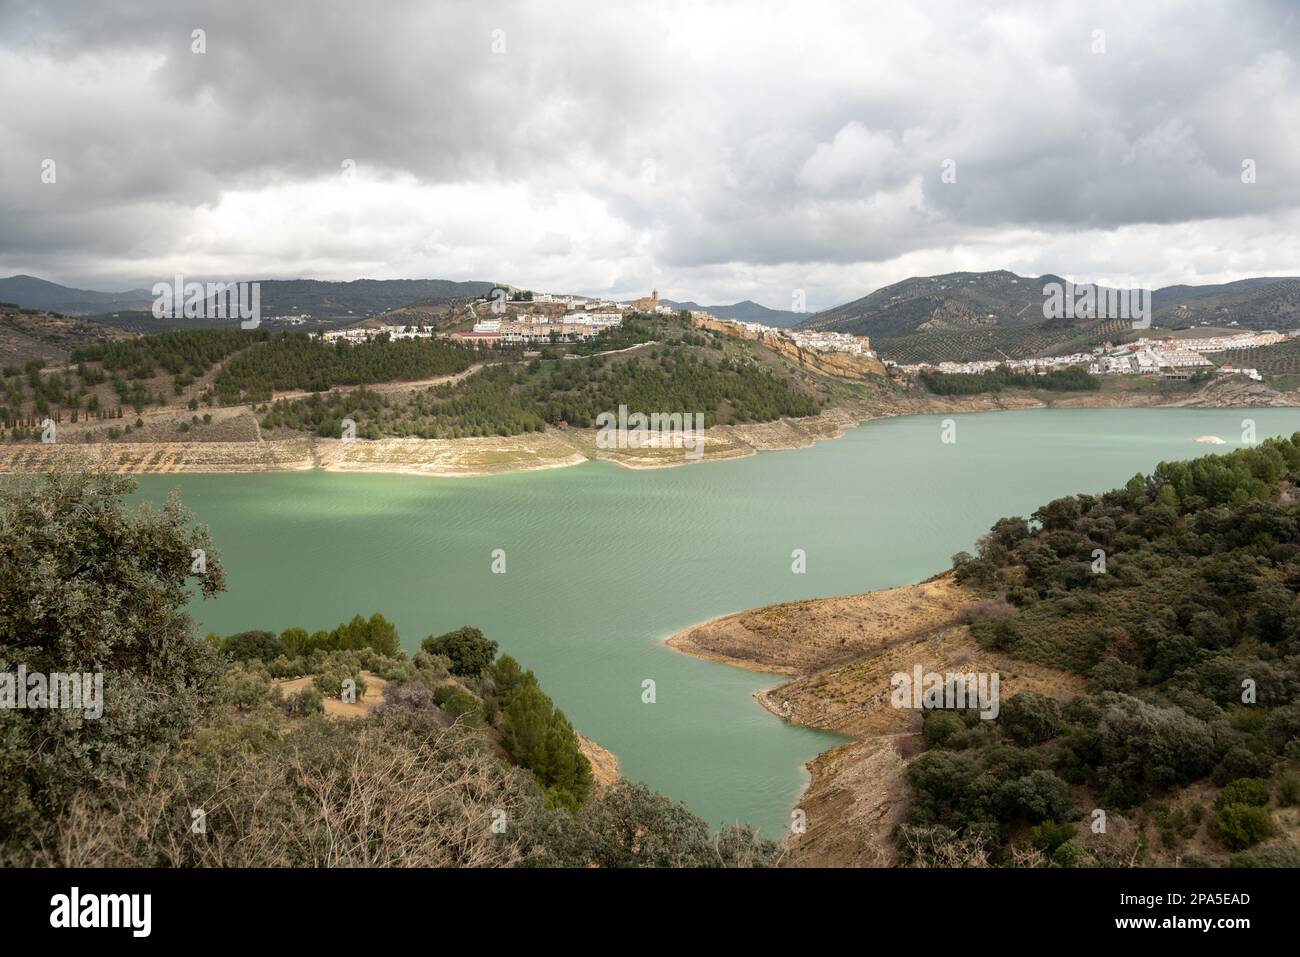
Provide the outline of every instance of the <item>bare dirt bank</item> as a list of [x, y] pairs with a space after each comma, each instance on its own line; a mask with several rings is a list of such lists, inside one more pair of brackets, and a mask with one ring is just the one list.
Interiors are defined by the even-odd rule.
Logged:
[[1083, 688], [1079, 677], [978, 648], [961, 619], [962, 610], [977, 598], [944, 574], [921, 584], [856, 595], [780, 604], [724, 616], [669, 637], [667, 645], [685, 653], [734, 665], [789, 675], [792, 680], [754, 695], [759, 704], [781, 718], [800, 725], [838, 732], [859, 739], [824, 752], [808, 764], [812, 779], [797, 808], [805, 814], [806, 831], [792, 835], [789, 861], [798, 866], [890, 866], [896, 862], [893, 834], [906, 815], [911, 800], [904, 776], [922, 723], [919, 712], [890, 706], [891, 675], [921, 665], [926, 671], [999, 672], [1002, 700], [1025, 689], [1067, 698]]
[[621, 774], [618, 759], [614, 754], [580, 732], [575, 732], [580, 750], [590, 763], [597, 795], [601, 795], [620, 780]]
[[[746, 457], [760, 452], [803, 448], [823, 440], [835, 439], [867, 421], [894, 416], [1052, 408], [1134, 408], [1138, 407], [1207, 408], [1300, 406], [1300, 395], [1238, 377], [1224, 377], [1196, 392], [1167, 394], [1140, 387], [1113, 388], [1091, 393], [1053, 394], [1023, 391], [951, 397], [935, 396], [916, 388], [884, 390], [874, 396], [844, 401], [812, 417], [720, 426], [706, 430], [703, 455], [688, 456], [683, 448], [598, 449], [595, 429], [559, 428], [514, 436], [449, 439], [396, 438], [349, 441], [294, 435], [284, 438], [263, 436], [249, 410], [220, 410], [215, 414], [221, 438], [248, 435], [245, 441], [156, 441], [164, 429], [150, 423], [146, 441], [26, 443], [0, 445], [0, 473], [24, 473], [77, 465], [127, 473], [229, 473], [308, 470], [426, 475], [436, 477], [469, 477], [566, 467], [590, 460], [608, 461], [628, 469], [656, 469]], [[78, 436], [75, 426], [63, 434]], [[160, 421], [167, 413], [152, 413]]]

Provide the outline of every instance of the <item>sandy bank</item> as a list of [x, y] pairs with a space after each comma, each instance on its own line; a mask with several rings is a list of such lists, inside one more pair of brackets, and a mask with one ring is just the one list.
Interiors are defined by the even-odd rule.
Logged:
[[1131, 389], [1056, 396], [1019, 392], [952, 397], [935, 396], [916, 390], [901, 390], [843, 402], [812, 417], [713, 427], [706, 432], [703, 456], [688, 457], [682, 448], [599, 449], [594, 429], [559, 428], [513, 436], [452, 439], [393, 438], [349, 441], [299, 435], [263, 437], [248, 411], [221, 410], [222, 424], [232, 430], [246, 418], [253, 423], [247, 441], [145, 441], [26, 443], [0, 445], [0, 473], [33, 473], [61, 467], [89, 467], [124, 473], [239, 473], [310, 470], [422, 475], [434, 477], [472, 477], [567, 467], [591, 460], [608, 461], [627, 469], [657, 469], [743, 458], [759, 452], [796, 449], [842, 436], [846, 430], [875, 419], [909, 415], [1019, 410], [1041, 408], [1114, 408], [1165, 407], [1178, 408], [1283, 407], [1300, 405], [1300, 394], [1282, 393], [1248, 379], [1220, 379], [1196, 393], [1172, 397]]
[[917, 748], [921, 719], [919, 712], [890, 706], [891, 676], [920, 664], [928, 671], [999, 672], [1002, 700], [1026, 689], [1065, 698], [1083, 689], [1081, 678], [979, 648], [960, 619], [964, 607], [978, 599], [945, 574], [920, 584], [856, 595], [785, 603], [723, 616], [685, 630], [667, 640], [669, 646], [688, 654], [743, 667], [788, 675], [792, 680], [754, 696], [770, 712], [795, 724], [842, 733], [858, 739], [823, 753], [807, 764], [812, 778], [797, 807], [806, 818], [806, 830], [791, 837], [789, 862], [798, 865], [837, 866], [889, 866], [896, 862], [893, 834], [905, 818], [910, 799], [904, 773]]

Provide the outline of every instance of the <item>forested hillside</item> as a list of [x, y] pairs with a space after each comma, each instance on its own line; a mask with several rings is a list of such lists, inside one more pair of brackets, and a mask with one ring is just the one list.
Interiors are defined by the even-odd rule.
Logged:
[[[1172, 849], [1200, 836], [1241, 855], [1237, 863], [1300, 863], [1300, 853], [1287, 843], [1249, 852], [1276, 829], [1268, 809], [1300, 803], [1300, 600], [1300, 506], [1294, 490], [1300, 475], [1300, 434], [1226, 455], [1160, 465], [1150, 476], [1136, 475], [1122, 490], [1057, 499], [1025, 518], [1002, 518], [979, 543], [978, 554], [954, 556], [957, 580], [986, 592], [991, 599], [972, 614], [971, 630], [983, 647], [1087, 676], [1090, 692], [1064, 702], [1025, 692], [1005, 701], [998, 721], [983, 721], [973, 712], [929, 711], [924, 715], [927, 750], [907, 771], [916, 802], [898, 841], [905, 860], [932, 861], [963, 845], [1004, 863], [1032, 856], [1065, 865], [1099, 863], [1093, 844], [1081, 841], [1070, 822], [1095, 820], [1095, 810], [1152, 815]], [[1221, 790], [1211, 804], [1161, 802], [1202, 780]]]
[[213, 390], [219, 402], [229, 404], [268, 401], [274, 391], [323, 391], [338, 385], [363, 385], [383, 382], [408, 381], [461, 372], [473, 364], [475, 353], [467, 348], [434, 338], [371, 341], [353, 344], [344, 341], [328, 344], [319, 339], [302, 335], [282, 335], [239, 356], [224, 366], [214, 381]]
[[337, 436], [342, 418], [354, 419], [359, 437], [411, 436], [433, 438], [519, 434], [561, 424], [589, 428], [601, 412], [616, 412], [621, 404], [633, 410], [704, 414], [706, 425], [814, 415], [821, 409], [817, 398], [795, 388], [774, 369], [700, 349], [679, 346], [651, 349], [646, 358], [597, 356], [573, 361], [541, 361], [490, 366], [457, 383], [437, 386], [406, 396], [392, 396], [364, 390], [277, 401], [263, 419], [263, 429], [309, 430], [323, 436]]
[[[807, 317], [800, 327], [867, 335], [882, 355], [901, 363], [988, 360], [1067, 354], [1140, 336], [1129, 318], [1044, 317], [1045, 285], [1071, 283], [1052, 273], [1033, 278], [999, 270], [987, 272], [965, 272], [903, 279], [863, 297]], [[1224, 326], [1237, 325], [1244, 329], [1290, 330], [1300, 321], [1300, 280], [1289, 278], [1255, 278], [1219, 285], [1178, 285], [1151, 291], [1152, 326], [1173, 330], [1195, 325]]]

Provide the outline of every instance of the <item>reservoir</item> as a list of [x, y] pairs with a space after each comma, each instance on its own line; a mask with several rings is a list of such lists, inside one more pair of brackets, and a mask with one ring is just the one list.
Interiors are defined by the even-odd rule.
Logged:
[[[140, 475], [140, 495], [160, 502], [174, 487], [209, 530], [227, 569], [228, 591], [217, 599], [190, 603], [200, 633], [299, 627], [315, 630], [378, 611], [395, 623], [408, 652], [426, 636], [472, 623], [531, 670], [577, 728], [617, 755], [625, 775], [683, 802], [711, 824], [750, 822], [769, 837], [783, 837], [807, 776], [802, 764], [843, 738], [786, 724], [761, 709], [750, 696], [781, 679], [686, 657], [663, 646], [664, 638], [704, 619], [769, 603], [866, 591], [915, 582], [945, 569], [1000, 517], [1028, 513], [1054, 497], [1110, 489], [1165, 460], [1186, 459], [1243, 447], [1243, 420], [1252, 420], [1258, 438], [1300, 431], [1300, 410], [1079, 409], [879, 419], [809, 448], [652, 471], [630, 471], [602, 461], [553, 470], [466, 479], [313, 472], [236, 475]], [[791, 571], [796, 548], [806, 554], [806, 572]], [[492, 572], [495, 550], [505, 553], [505, 574]], [[1225, 445], [1197, 444], [1197, 436], [1224, 438]], [[647, 681], [653, 681], [654, 703], [643, 701]]]

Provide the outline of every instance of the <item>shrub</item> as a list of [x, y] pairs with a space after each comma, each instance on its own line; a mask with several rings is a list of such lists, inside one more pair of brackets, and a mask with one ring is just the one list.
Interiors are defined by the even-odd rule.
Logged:
[[251, 710], [270, 700], [272, 693], [272, 684], [265, 672], [256, 668], [251, 668], [242, 663], [235, 663], [223, 676], [220, 695], [220, 700], [241, 710]]
[[990, 599], [967, 603], [959, 611], [958, 620], [965, 624], [972, 624], [979, 620], [987, 618], [1013, 618], [1016, 614], [1017, 610], [1014, 605], [1002, 600], [994, 600]]
[[445, 656], [450, 662], [450, 673], [464, 677], [477, 677], [492, 664], [497, 652], [497, 643], [486, 638], [479, 629], [471, 626], [465, 626], [437, 637], [431, 636], [425, 638], [421, 646], [422, 650], [431, 654]]
[[1284, 774], [1279, 779], [1276, 792], [1276, 801], [1280, 807], [1290, 807], [1300, 803], [1300, 778], [1291, 774]]
[[236, 661], [253, 661], [270, 662], [283, 654], [285, 650], [279, 638], [272, 632], [261, 630], [251, 630], [229, 636], [222, 641], [221, 652]]
[[303, 657], [290, 658], [285, 655], [281, 655], [267, 664], [267, 671], [272, 678], [295, 678], [307, 674], [307, 664]]
[[944, 825], [922, 826], [907, 825], [900, 828], [898, 834], [899, 863], [906, 867], [947, 868], [990, 867], [990, 857], [997, 845], [997, 829], [985, 823], [967, 828], [960, 832]]
[[528, 835], [544, 848], [536, 863], [548, 866], [621, 868], [667, 867], [765, 867], [774, 864], [780, 847], [772, 841], [761, 839], [749, 828], [735, 826], [711, 838], [707, 824], [679, 803], [649, 790], [644, 784], [619, 781], [599, 801], [592, 801], [576, 815], [560, 814], [542, 819], [543, 829]]
[[1049, 770], [1035, 770], [1026, 775], [1002, 783], [997, 792], [1000, 818], [1005, 821], [1014, 820], [1041, 821], [1064, 817], [1077, 816], [1077, 811], [1070, 797], [1067, 785]]
[[1020, 635], [1016, 620], [1009, 617], [985, 617], [974, 621], [971, 626], [971, 632], [981, 646], [996, 651], [1006, 651], [1014, 647], [1020, 639]]
[[928, 747], [943, 747], [951, 736], [964, 730], [966, 726], [960, 717], [948, 711], [928, 710], [923, 713], [923, 739]]
[[1277, 868], [1300, 869], [1300, 848], [1292, 844], [1271, 844], [1253, 851], [1235, 854], [1229, 861], [1228, 866], [1236, 868]]
[[132, 782], [152, 764], [159, 753], [170, 751], [209, 710], [219, 686], [222, 662], [207, 642], [197, 635], [185, 610], [192, 598], [190, 570], [194, 548], [207, 553], [207, 573], [197, 578], [199, 593], [206, 597], [224, 591], [224, 572], [205, 528], [191, 526], [192, 518], [174, 494], [161, 509], [145, 504], [131, 514], [124, 505], [136, 483], [119, 475], [51, 473], [32, 480], [12, 480], [0, 487], [0, 658], [10, 670], [23, 663], [30, 672], [100, 672], [111, 702], [97, 721], [66, 709], [0, 709], [0, 833], [6, 841], [22, 841], [22, 830], [63, 812], [73, 791], [110, 774]]
[[1004, 732], [1021, 745], [1036, 745], [1056, 737], [1060, 732], [1062, 725], [1060, 706], [1054, 699], [1032, 692], [1021, 692], [1008, 700], [1001, 712], [999, 722]]
[[1255, 750], [1245, 744], [1236, 744], [1227, 750], [1221, 761], [1214, 769], [1212, 777], [1215, 783], [1224, 786], [1236, 778], [1268, 778], [1273, 760], [1271, 755]]
[[1102, 803], [1124, 808], [1139, 804], [1149, 795], [1204, 776], [1213, 760], [1214, 742], [1207, 724], [1175, 708], [1161, 708], [1132, 697], [1108, 693], [1104, 698], [1106, 705], [1096, 731], [1096, 741], [1099, 751], [1093, 770], [1097, 782], [1103, 786]]
[[1228, 804], [1218, 810], [1214, 820], [1214, 830], [1217, 837], [1231, 850], [1243, 850], [1252, 846], [1273, 834], [1273, 824], [1270, 816], [1266, 809], [1256, 806], [1237, 804]]
[[344, 682], [350, 679], [354, 682], [355, 701], [360, 702], [366, 691], [366, 682], [358, 669], [352, 667], [344, 660], [332, 657], [326, 664], [313, 678], [313, 683], [323, 696], [336, 699], [340, 698], [344, 689]]
[[1139, 683], [1139, 673], [1137, 668], [1113, 656], [1107, 656], [1095, 665], [1089, 674], [1090, 686], [1095, 691], [1131, 692], [1136, 689]]
[[1075, 830], [1070, 824], [1060, 824], [1049, 821], [1034, 827], [1031, 831], [1031, 842], [1034, 847], [1050, 855], [1058, 848], [1075, 837]]
[[324, 699], [320, 690], [312, 683], [308, 683], [297, 693], [287, 696], [284, 700], [288, 713], [295, 715], [321, 714], [324, 710]]
[[433, 690], [433, 701], [445, 712], [455, 718], [466, 718], [472, 724], [481, 724], [481, 703], [476, 697], [459, 686], [451, 685], [443, 685]]
[[1216, 799], [1214, 805], [1217, 810], [1222, 810], [1226, 805], [1235, 804], [1261, 807], [1268, 804], [1269, 794], [1266, 783], [1256, 779], [1243, 778], [1232, 781], [1226, 785]]
[[1070, 868], [1095, 866], [1095, 860], [1083, 846], [1076, 840], [1069, 840], [1060, 845], [1051, 853], [1050, 858], [1053, 865], [1062, 868]]

